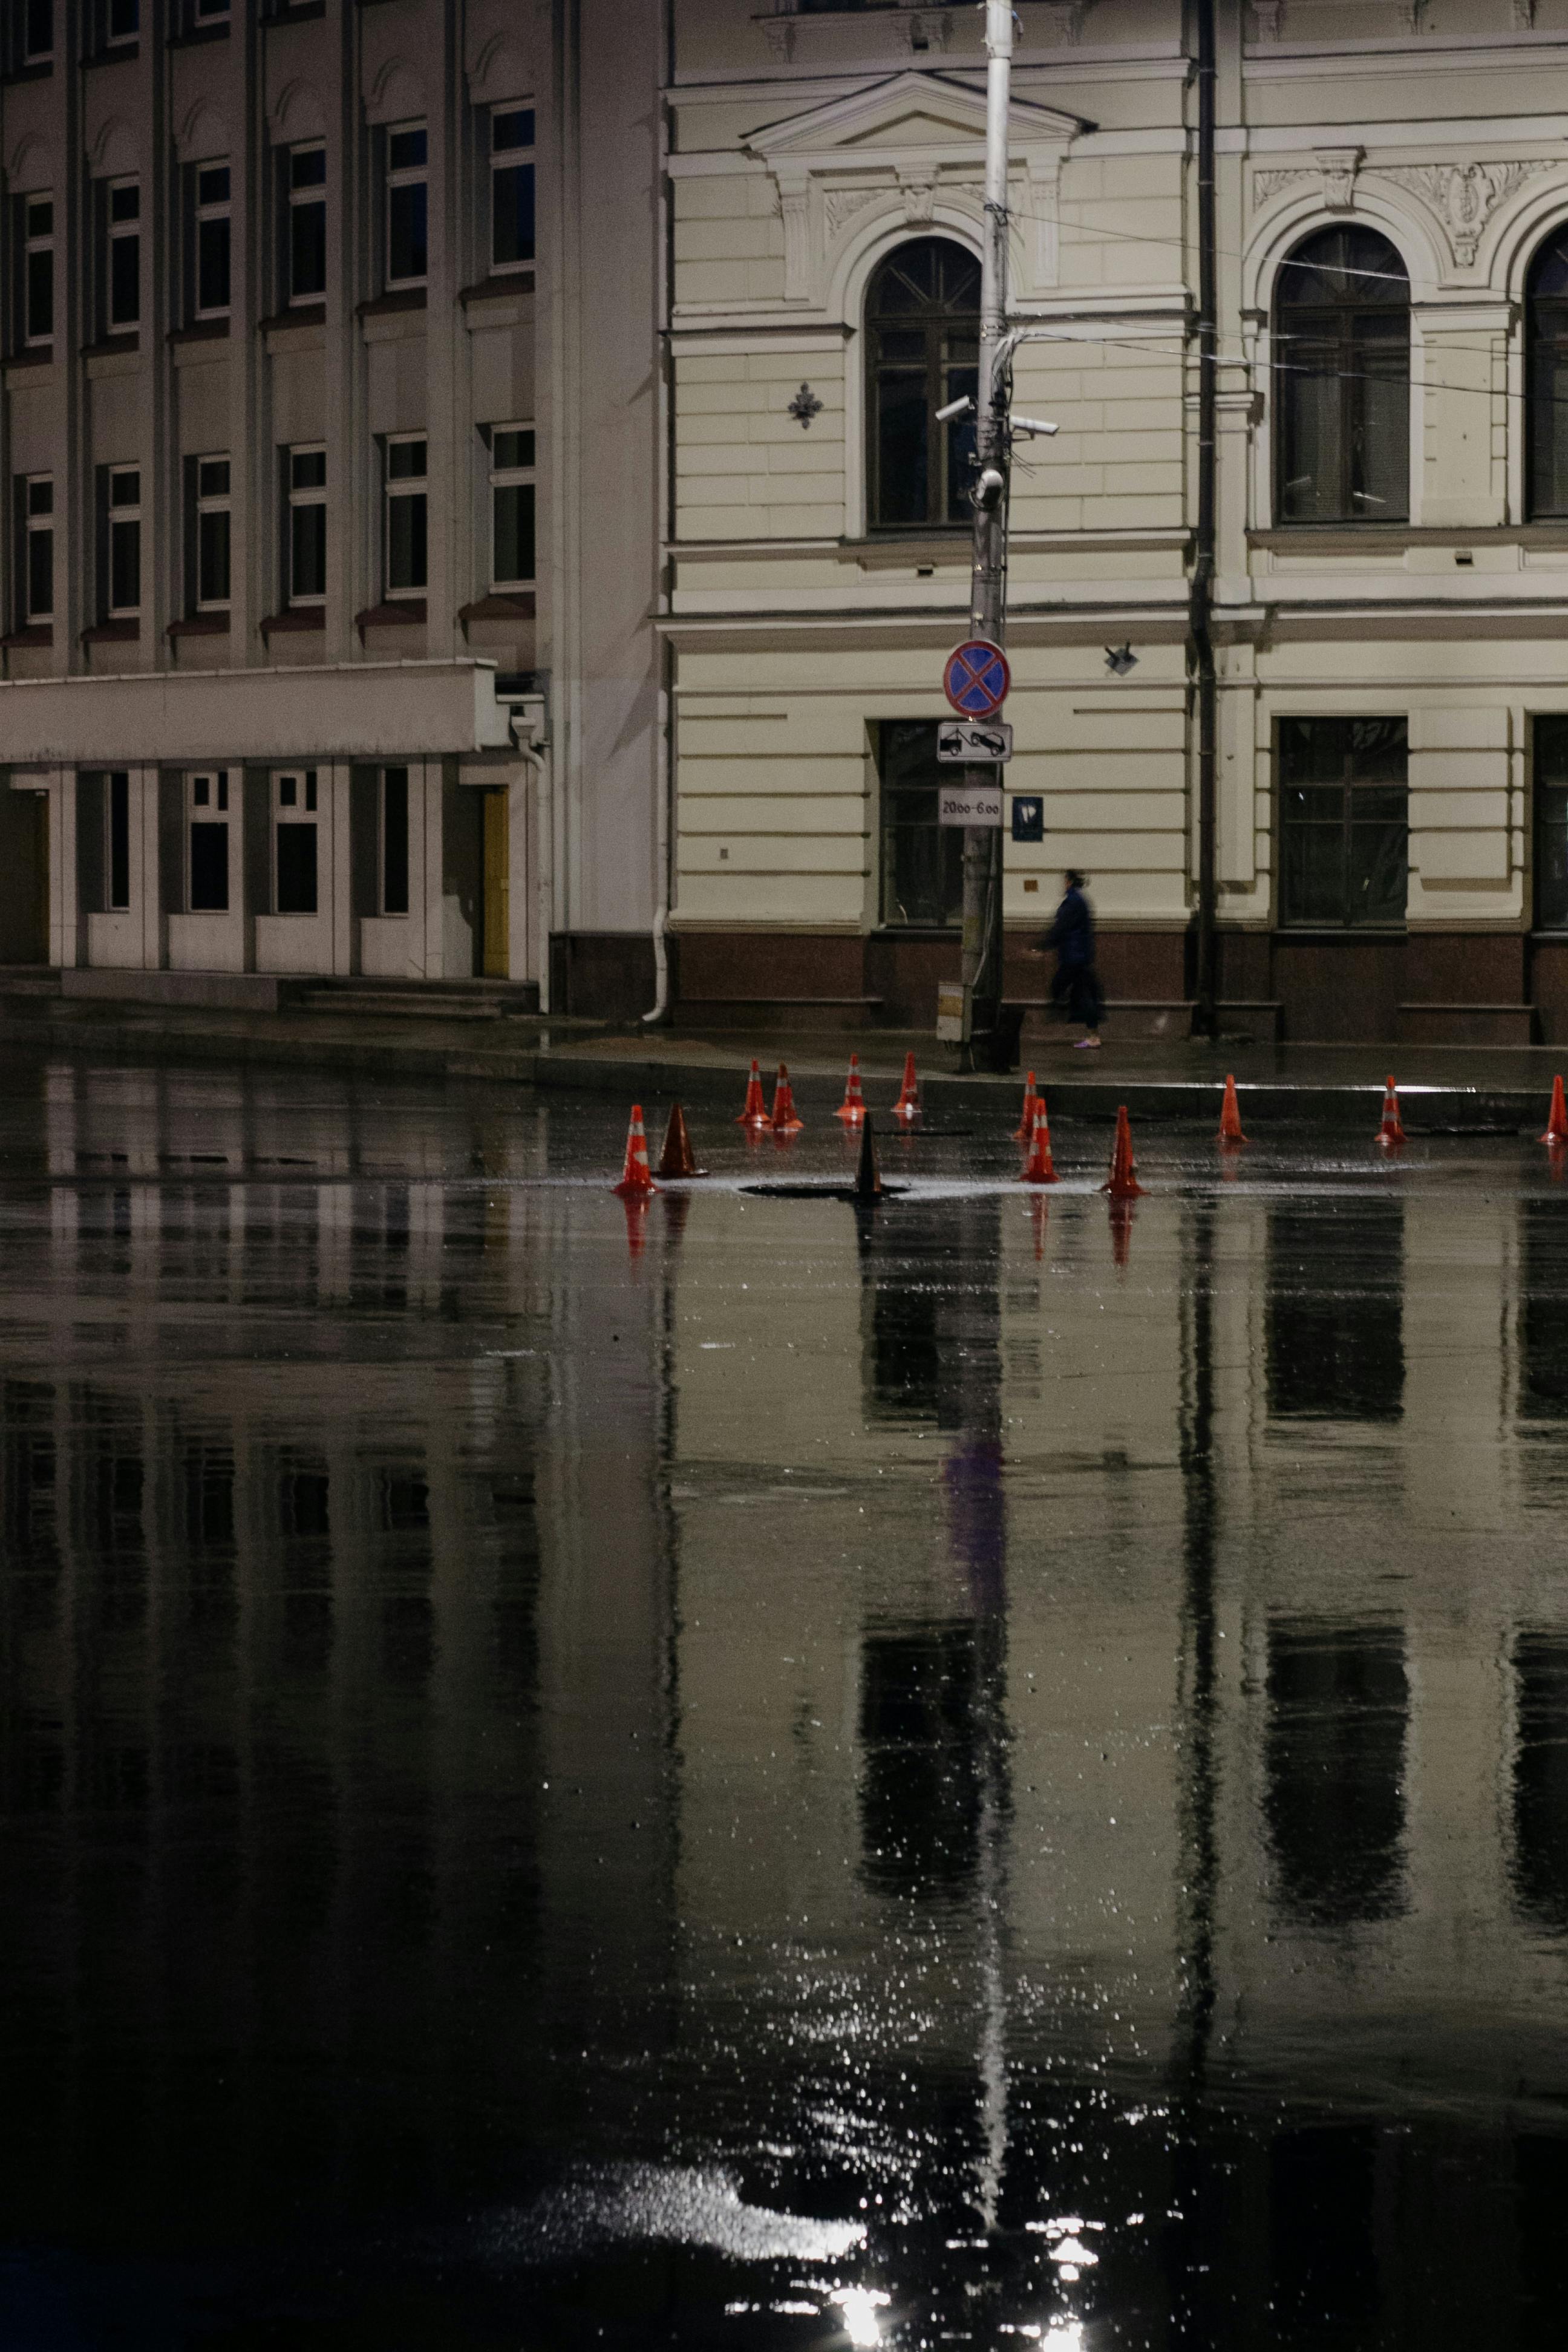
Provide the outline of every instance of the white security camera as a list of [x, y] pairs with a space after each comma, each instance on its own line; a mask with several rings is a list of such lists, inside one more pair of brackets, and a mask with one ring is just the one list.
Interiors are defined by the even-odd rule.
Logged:
[[936, 420], [940, 422], [952, 421], [973, 411], [975, 405], [973, 396], [966, 394], [935, 411]]

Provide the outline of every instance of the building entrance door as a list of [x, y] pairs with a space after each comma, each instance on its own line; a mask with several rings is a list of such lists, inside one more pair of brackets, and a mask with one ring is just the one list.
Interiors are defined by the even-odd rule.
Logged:
[[509, 795], [504, 789], [483, 793], [483, 976], [504, 979], [510, 976], [510, 844]]
[[0, 964], [43, 964], [48, 961], [48, 801], [44, 792], [0, 789]]

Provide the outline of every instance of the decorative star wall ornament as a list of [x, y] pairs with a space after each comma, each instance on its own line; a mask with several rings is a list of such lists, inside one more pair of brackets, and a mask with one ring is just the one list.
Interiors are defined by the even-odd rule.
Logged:
[[822, 412], [825, 404], [814, 394], [808, 383], [803, 383], [798, 392], [788, 404], [788, 413], [798, 421], [803, 429], [808, 429], [814, 418]]

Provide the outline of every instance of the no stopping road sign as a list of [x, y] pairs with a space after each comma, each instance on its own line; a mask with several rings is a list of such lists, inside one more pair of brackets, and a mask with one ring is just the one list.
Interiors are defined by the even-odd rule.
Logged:
[[943, 688], [951, 706], [963, 717], [983, 719], [993, 716], [1005, 699], [1010, 685], [1009, 667], [1002, 649], [988, 640], [975, 639], [960, 644], [950, 656], [944, 670]]

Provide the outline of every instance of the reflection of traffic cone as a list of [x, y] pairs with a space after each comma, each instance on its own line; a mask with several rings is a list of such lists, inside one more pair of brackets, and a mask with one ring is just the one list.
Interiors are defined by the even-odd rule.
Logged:
[[1030, 1151], [1020, 1181], [1032, 1185], [1050, 1184], [1059, 1181], [1052, 1159], [1046, 1105], [1043, 1096], [1035, 1098]]
[[641, 1106], [634, 1104], [631, 1113], [622, 1178], [614, 1189], [623, 1199], [652, 1194], [657, 1189], [651, 1177]]
[[684, 1232], [691, 1205], [691, 1195], [684, 1192], [666, 1192], [659, 1194], [663, 1202], [665, 1229], [668, 1241], [671, 1246], [678, 1244]]
[[791, 1135], [801, 1130], [803, 1123], [796, 1115], [793, 1101], [793, 1092], [786, 1066], [781, 1062], [778, 1067], [773, 1105], [770, 1124], [776, 1136]]
[[1032, 1194], [1028, 1204], [1034, 1236], [1034, 1256], [1037, 1263], [1044, 1262], [1048, 1217], [1048, 1202], [1044, 1193], [1037, 1192]]
[[891, 1115], [907, 1125], [911, 1125], [920, 1119], [921, 1112], [914, 1053], [910, 1051], [907, 1054], [902, 1083], [900, 1095]]
[[1101, 1188], [1113, 1201], [1131, 1200], [1142, 1195], [1143, 1188], [1137, 1183], [1127, 1108], [1121, 1105], [1119, 1108], [1117, 1129], [1111, 1166], [1109, 1180]]
[[752, 1059], [744, 1106], [735, 1123], [758, 1131], [770, 1124], [764, 1101], [758, 1060]]
[[1550, 1146], [1559, 1147], [1568, 1144], [1568, 1106], [1565, 1102], [1563, 1076], [1559, 1074], [1554, 1079], [1547, 1129], [1539, 1140]]
[[706, 1173], [696, 1165], [681, 1104], [677, 1100], [671, 1109], [657, 1172], [663, 1179], [694, 1178]]
[[1136, 1212], [1131, 1199], [1111, 1197], [1108, 1204], [1113, 1263], [1119, 1269], [1125, 1269], [1130, 1262], [1131, 1234]]
[[647, 1231], [651, 1195], [639, 1192], [623, 1196], [623, 1206], [626, 1215], [628, 1255], [633, 1260], [641, 1257], [647, 1247]]
[[1407, 1140], [1401, 1121], [1397, 1095], [1394, 1078], [1391, 1075], [1387, 1079], [1381, 1124], [1377, 1140], [1380, 1145], [1390, 1149], [1401, 1146]]
[[858, 1054], [851, 1054], [844, 1100], [834, 1115], [849, 1126], [858, 1126], [865, 1118], [866, 1113]]
[[1032, 1143], [1034, 1129], [1034, 1112], [1036, 1101], [1035, 1073], [1031, 1070], [1027, 1075], [1020, 1122], [1012, 1139]]
[[1226, 1144], [1241, 1144], [1247, 1141], [1241, 1127], [1235, 1079], [1228, 1074], [1226, 1078], [1220, 1124], [1216, 1140]]
[[873, 1127], [870, 1116], [868, 1112], [863, 1118], [861, 1139], [854, 1195], [858, 1202], [878, 1202], [882, 1196], [882, 1187], [874, 1139]]

